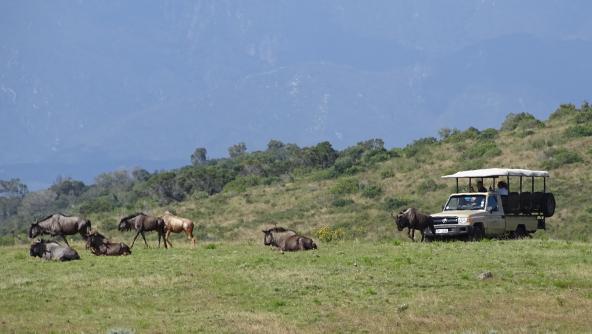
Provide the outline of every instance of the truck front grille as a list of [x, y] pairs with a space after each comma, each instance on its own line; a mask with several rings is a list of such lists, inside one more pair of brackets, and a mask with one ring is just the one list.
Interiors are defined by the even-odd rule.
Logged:
[[432, 217], [434, 224], [434, 225], [453, 224], [458, 224], [458, 217]]

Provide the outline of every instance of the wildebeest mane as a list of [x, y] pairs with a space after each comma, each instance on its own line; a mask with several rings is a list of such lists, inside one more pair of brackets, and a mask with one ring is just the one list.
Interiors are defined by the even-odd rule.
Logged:
[[43, 218], [39, 219], [36, 220], [36, 223], [38, 223], [46, 220], [52, 217], [55, 214], [51, 214]]
[[275, 232], [279, 233], [284, 232], [296, 232], [293, 230], [282, 227], [274, 227], [270, 229], [269, 228], [268, 232]]
[[133, 214], [131, 214], [121, 219], [121, 221], [127, 220], [131, 218], [135, 217], [139, 215], [147, 215], [142, 212], [137, 212]]

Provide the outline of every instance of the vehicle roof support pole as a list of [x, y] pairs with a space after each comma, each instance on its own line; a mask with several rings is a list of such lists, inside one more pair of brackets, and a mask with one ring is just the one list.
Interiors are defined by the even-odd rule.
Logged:
[[531, 193], [534, 193], [534, 188], [535, 188], [534, 186], [535, 180], [534, 176], [532, 176], [531, 181]]
[[460, 179], [456, 178], [456, 192], [459, 193], [459, 180]]
[[510, 190], [510, 177], [511, 176], [507, 175], [507, 183], [508, 193]]
[[522, 193], [523, 178], [524, 177], [520, 176], [520, 193]]
[[543, 189], [544, 191], [542, 192], [546, 193], [546, 177], [543, 177], [543, 182], [544, 186]]

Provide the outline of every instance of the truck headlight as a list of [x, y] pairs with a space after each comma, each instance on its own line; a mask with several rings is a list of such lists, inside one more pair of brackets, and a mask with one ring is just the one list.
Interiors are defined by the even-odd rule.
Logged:
[[466, 224], [468, 222], [468, 218], [466, 217], [459, 217], [458, 219], [458, 223], [461, 224]]

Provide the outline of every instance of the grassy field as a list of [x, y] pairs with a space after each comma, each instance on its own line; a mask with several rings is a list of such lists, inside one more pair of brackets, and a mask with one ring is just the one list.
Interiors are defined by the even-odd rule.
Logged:
[[[29, 257], [26, 246], [4, 247], [0, 249], [2, 276], [0, 283], [0, 333], [52, 332], [97, 333], [119, 330], [140, 333], [179, 332], [278, 333], [309, 332], [587, 332], [592, 328], [588, 317], [592, 312], [592, 246], [588, 243], [547, 240], [487, 240], [477, 243], [453, 242], [413, 243], [396, 240], [375, 243], [351, 241], [320, 243], [317, 251], [283, 254], [263, 246], [260, 239], [240, 242], [202, 243], [194, 250], [179, 242], [174, 249], [145, 248], [139, 243], [132, 256], [116, 258], [94, 257], [78, 243], [74, 245], [83, 260], [69, 263], [52, 263]], [[493, 278], [481, 281], [477, 276], [484, 271], [492, 272]]]

